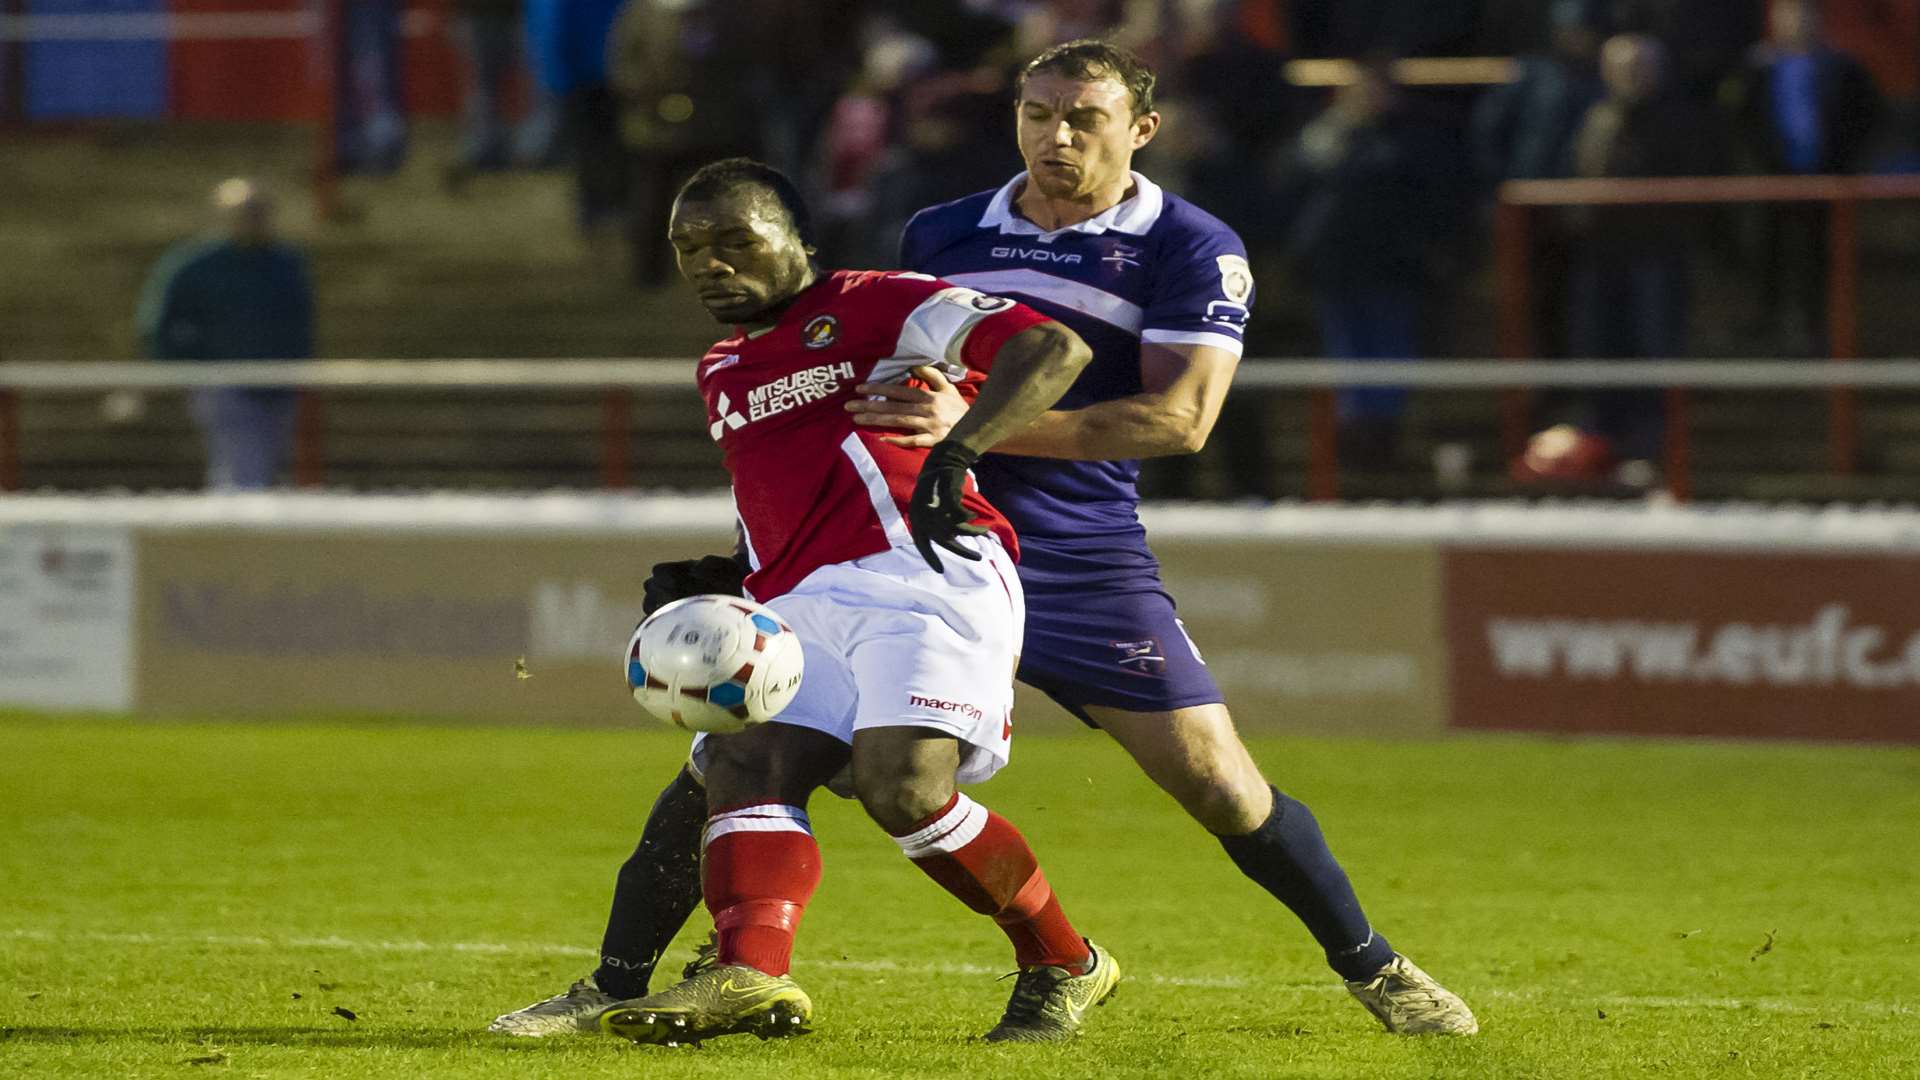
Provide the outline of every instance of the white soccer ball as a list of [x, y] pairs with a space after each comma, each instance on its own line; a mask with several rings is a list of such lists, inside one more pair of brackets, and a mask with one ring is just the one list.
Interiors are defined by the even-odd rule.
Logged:
[[627, 681], [635, 700], [656, 718], [691, 732], [735, 733], [773, 718], [793, 700], [803, 676], [802, 645], [792, 629], [771, 609], [743, 598], [714, 594], [689, 597], [661, 607], [638, 626], [627, 648]]

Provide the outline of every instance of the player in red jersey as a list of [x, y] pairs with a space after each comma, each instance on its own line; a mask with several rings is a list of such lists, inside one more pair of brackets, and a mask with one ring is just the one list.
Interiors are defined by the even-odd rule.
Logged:
[[[1070, 1037], [1119, 979], [1114, 959], [1074, 931], [1025, 840], [1011, 824], [957, 791], [957, 783], [985, 779], [1007, 762], [1012, 686], [1023, 620], [1012, 529], [973, 486], [967, 469], [978, 455], [1052, 406], [1091, 356], [1075, 333], [1024, 306], [917, 274], [818, 271], [812, 262], [805, 205], [783, 175], [755, 162], [732, 158], [703, 168], [681, 189], [669, 227], [680, 268], [710, 313], [736, 331], [705, 354], [697, 371], [711, 430], [730, 472], [749, 572], [744, 589], [788, 619], [805, 646], [806, 675], [796, 700], [771, 722], [738, 734], [696, 737], [692, 761], [704, 780], [709, 815], [702, 840], [702, 888], [718, 933], [719, 963], [668, 989], [605, 1009], [601, 1029], [641, 1042], [683, 1042], [739, 1032], [773, 1035], [803, 1032], [812, 1003], [787, 974], [795, 929], [822, 874], [805, 809], [810, 794], [848, 764], [859, 801], [921, 870], [973, 910], [991, 917], [1011, 938], [1021, 973], [992, 1041], [1053, 1041]], [[965, 418], [931, 449], [903, 448], [855, 426], [845, 406], [859, 384], [898, 378], [925, 364], [964, 378], [990, 371]]]

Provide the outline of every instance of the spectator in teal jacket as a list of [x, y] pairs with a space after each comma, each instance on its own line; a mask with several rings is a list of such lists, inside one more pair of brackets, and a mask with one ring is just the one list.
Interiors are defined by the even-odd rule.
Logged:
[[[148, 356], [165, 361], [298, 360], [313, 354], [312, 292], [303, 254], [274, 234], [271, 200], [255, 182], [235, 178], [218, 185], [214, 199], [221, 226], [215, 234], [186, 241], [169, 250], [152, 271], [140, 304], [137, 321]], [[191, 391], [192, 413], [202, 432], [208, 458], [207, 485], [212, 488], [262, 488], [272, 486], [289, 456], [297, 394], [289, 389], [214, 388]]]

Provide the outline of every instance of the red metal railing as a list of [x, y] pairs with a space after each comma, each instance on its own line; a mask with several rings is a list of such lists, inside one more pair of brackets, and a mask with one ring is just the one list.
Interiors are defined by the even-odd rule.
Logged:
[[[1920, 177], [1710, 177], [1515, 181], [1501, 185], [1495, 220], [1495, 251], [1501, 354], [1513, 360], [1539, 355], [1534, 326], [1530, 267], [1534, 213], [1546, 207], [1828, 203], [1826, 336], [1831, 361], [1846, 362], [1859, 358], [1858, 204], [1865, 202], [1920, 201]], [[1828, 469], [1838, 475], [1851, 475], [1857, 468], [1859, 442], [1857, 396], [1852, 388], [1836, 387], [1828, 391]], [[1670, 489], [1676, 498], [1686, 499], [1692, 491], [1688, 395], [1684, 387], [1667, 390], [1669, 416], [1665, 462]], [[1501, 410], [1502, 445], [1509, 457], [1519, 453], [1529, 433], [1530, 396], [1524, 390], [1504, 393]]]
[[[642, 391], [687, 394], [691, 389], [690, 365], [676, 359], [214, 362], [182, 365], [132, 361], [77, 363], [0, 363], [0, 492], [22, 486], [20, 394], [97, 394], [120, 389], [171, 393], [218, 386], [295, 387], [303, 390], [296, 418], [293, 480], [300, 487], [324, 484], [327, 454], [324, 394], [330, 390], [412, 392], [532, 390], [592, 393], [599, 404], [599, 482], [608, 489], [628, 488], [634, 481], [635, 395]], [[1689, 388], [1845, 393], [1849, 399], [1861, 389], [1920, 390], [1920, 360], [1858, 361], [1534, 361], [1510, 359], [1486, 360], [1326, 362], [1249, 359], [1237, 379], [1243, 389], [1305, 393], [1311, 402], [1308, 488], [1315, 499], [1335, 496], [1339, 483], [1333, 392], [1336, 387], [1401, 386], [1416, 390], [1509, 391], [1514, 389], [1663, 387], [1671, 417], [1665, 456], [1672, 493], [1684, 499], [1690, 492]]]

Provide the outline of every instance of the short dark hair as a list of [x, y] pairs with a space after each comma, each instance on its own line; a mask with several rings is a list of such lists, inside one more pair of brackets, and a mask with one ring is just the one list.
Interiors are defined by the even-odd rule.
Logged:
[[771, 194], [784, 209], [803, 245], [814, 246], [813, 222], [806, 203], [797, 186], [783, 173], [769, 165], [746, 157], [734, 157], [715, 161], [701, 167], [683, 184], [676, 196], [676, 201], [698, 201], [716, 198], [743, 186], [756, 186]]
[[1025, 65], [1016, 79], [1016, 103], [1030, 77], [1038, 73], [1049, 72], [1074, 80], [1085, 81], [1111, 78], [1121, 83], [1131, 95], [1133, 116], [1137, 118], [1153, 111], [1153, 96], [1157, 77], [1152, 68], [1129, 50], [1104, 40], [1088, 38], [1051, 46]]

